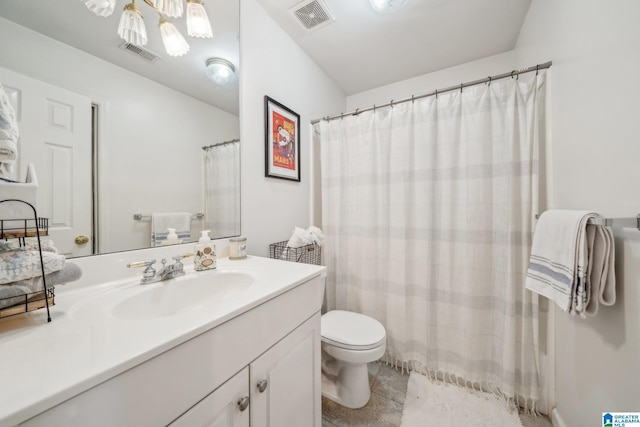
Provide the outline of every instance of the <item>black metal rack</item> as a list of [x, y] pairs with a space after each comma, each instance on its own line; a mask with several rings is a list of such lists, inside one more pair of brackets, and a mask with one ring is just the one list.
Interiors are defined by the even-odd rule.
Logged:
[[46, 284], [46, 278], [40, 237], [48, 235], [48, 218], [38, 218], [35, 207], [31, 204], [25, 201], [17, 199], [0, 200], [0, 204], [9, 202], [20, 203], [24, 204], [30, 207], [33, 212], [33, 218], [11, 219], [0, 219], [0, 239], [18, 239], [20, 247], [25, 246], [27, 237], [37, 237], [43, 286], [43, 290], [16, 296], [9, 297], [0, 299], [6, 303], [8, 303], [6, 307], [0, 308], [0, 318], [7, 317], [47, 307], [47, 321], [50, 323], [51, 319], [49, 307], [55, 305], [54, 296], [54, 287], [48, 288]]
[[270, 258], [279, 259], [288, 261], [320, 265], [321, 261], [321, 248], [315, 243], [296, 248], [290, 247], [287, 246], [288, 241], [279, 242], [270, 244]]

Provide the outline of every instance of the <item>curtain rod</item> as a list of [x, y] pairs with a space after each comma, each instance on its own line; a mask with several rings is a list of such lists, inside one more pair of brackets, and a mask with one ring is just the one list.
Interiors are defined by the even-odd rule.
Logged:
[[212, 144], [208, 146], [203, 146], [202, 149], [205, 150], [219, 146], [221, 146], [237, 142], [240, 142], [240, 139], [233, 139], [231, 140], [225, 141], [220, 143]]
[[329, 121], [341, 118], [351, 115], [357, 115], [363, 112], [374, 110], [378, 108], [391, 107], [394, 105], [433, 96], [455, 90], [461, 90], [466, 87], [472, 86], [485, 83], [489, 83], [494, 80], [517, 76], [521, 74], [535, 71], [536, 73], [540, 70], [550, 68], [553, 63], [550, 61], [545, 63], [493, 76], [492, 76], [458, 85], [436, 90], [430, 93], [394, 101], [393, 100], [388, 103], [377, 106], [376, 105], [363, 109], [358, 109], [347, 113], [343, 113], [332, 116], [328, 116], [311, 121], [311, 125], [318, 123], [323, 120]]

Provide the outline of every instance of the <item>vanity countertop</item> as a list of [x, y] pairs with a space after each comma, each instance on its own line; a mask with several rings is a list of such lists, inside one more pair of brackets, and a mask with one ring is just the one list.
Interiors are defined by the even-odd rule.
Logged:
[[[136, 276], [105, 283], [91, 283], [80, 286], [69, 285], [56, 287], [56, 305], [51, 307], [51, 322], [47, 323], [45, 309], [0, 320], [0, 378], [3, 385], [0, 389], [0, 427], [18, 424], [56, 405], [227, 321], [321, 274], [326, 267], [254, 257], [241, 260], [219, 259], [217, 270], [196, 272], [187, 264], [185, 277], [144, 285], [149, 289], [142, 290], [139, 282], [141, 271]], [[255, 281], [247, 289], [218, 303], [202, 305], [176, 315], [166, 315], [149, 318], [125, 318], [113, 316], [108, 308], [110, 299], [125, 292], [147, 292], [155, 287], [172, 286], [179, 287], [182, 278], [206, 278], [233, 272], [251, 275]], [[106, 301], [103, 308], [95, 304]]]

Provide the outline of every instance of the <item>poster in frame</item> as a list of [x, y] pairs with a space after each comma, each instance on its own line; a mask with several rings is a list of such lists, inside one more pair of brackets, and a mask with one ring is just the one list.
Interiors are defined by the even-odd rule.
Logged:
[[300, 116], [289, 108], [265, 95], [264, 99], [265, 117], [265, 176], [296, 181], [300, 182]]

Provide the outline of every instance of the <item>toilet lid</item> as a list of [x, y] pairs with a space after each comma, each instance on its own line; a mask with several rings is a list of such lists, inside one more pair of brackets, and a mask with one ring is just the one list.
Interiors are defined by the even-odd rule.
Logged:
[[382, 324], [376, 320], [368, 316], [361, 314], [347, 311], [337, 310], [333, 310], [328, 312], [321, 317], [321, 329], [322, 341], [335, 346], [346, 349], [361, 350], [367, 350], [375, 348], [385, 343], [386, 333]]

